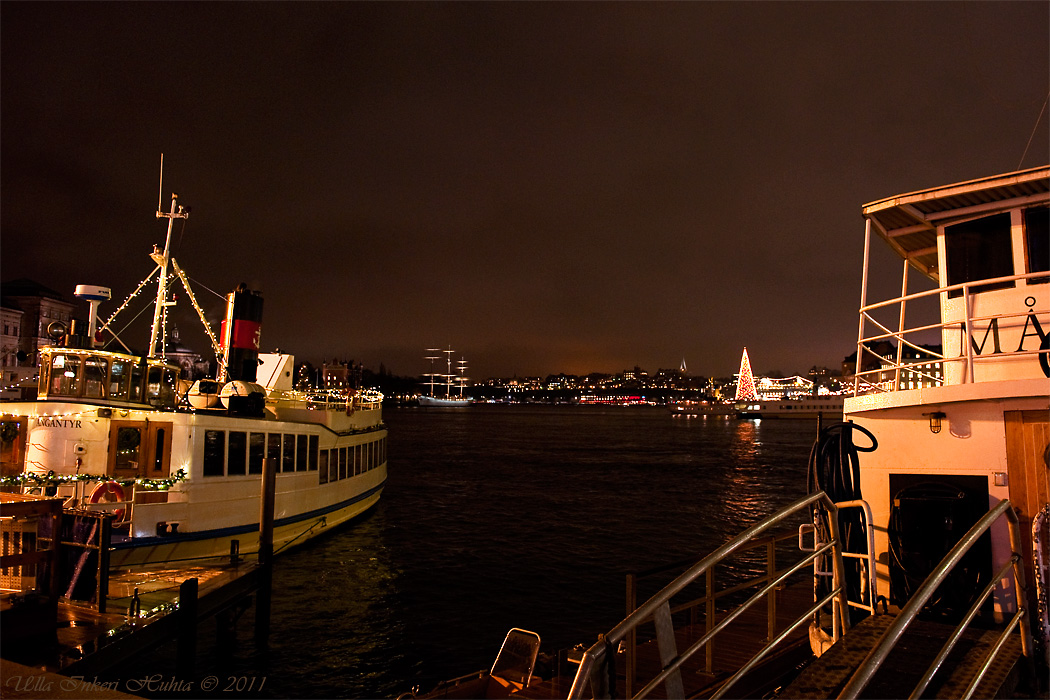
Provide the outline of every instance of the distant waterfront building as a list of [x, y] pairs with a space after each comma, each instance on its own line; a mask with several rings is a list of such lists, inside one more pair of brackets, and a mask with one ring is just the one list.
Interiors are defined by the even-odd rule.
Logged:
[[186, 346], [181, 344], [177, 327], [174, 327], [165, 346], [165, 357], [167, 361], [176, 364], [181, 367], [180, 378], [194, 380], [208, 377], [211, 369], [211, 363], [202, 359], [201, 355]]
[[35, 367], [38, 363], [38, 348], [52, 344], [52, 340], [48, 333], [48, 327], [55, 322], [59, 322], [68, 330], [73, 319], [74, 304], [66, 301], [61, 294], [29, 279], [18, 279], [3, 284], [0, 290], [1, 305], [8, 311], [4, 319], [11, 318], [10, 312], [17, 310], [23, 312], [18, 327], [17, 340], [17, 352], [22, 352], [24, 358], [17, 362], [18, 365]]
[[[902, 349], [899, 370], [897, 363], [897, 346], [889, 341], [879, 341], [872, 343], [865, 343], [861, 371], [878, 372], [867, 375], [864, 382], [889, 390], [896, 384], [896, 390], [905, 390], [938, 386], [943, 385], [942, 345], [920, 345], [916, 348], [907, 345]], [[857, 368], [857, 353], [855, 352], [842, 360], [843, 384], [851, 385]]]
[[9, 399], [31, 399], [36, 397], [35, 377], [39, 358], [38, 349], [53, 343], [47, 329], [52, 323], [59, 322], [68, 331], [73, 319], [74, 304], [65, 300], [61, 294], [29, 279], [17, 279], [0, 285], [0, 318], [3, 334], [0, 343], [2, 354], [0, 361], [0, 396]]

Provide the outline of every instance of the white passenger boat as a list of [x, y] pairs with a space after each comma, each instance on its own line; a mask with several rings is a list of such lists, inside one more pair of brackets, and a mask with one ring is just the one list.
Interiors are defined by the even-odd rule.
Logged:
[[829, 395], [789, 399], [762, 399], [753, 401], [735, 402], [734, 407], [737, 417], [763, 419], [767, 418], [810, 419], [842, 420], [844, 397]]
[[[219, 341], [205, 323], [220, 365], [218, 379], [189, 383], [179, 379], [180, 368], [164, 357], [169, 268], [180, 277], [203, 322], [204, 317], [178, 265], [169, 254], [172, 220], [188, 215], [172, 196], [171, 212], [156, 212], [169, 220], [165, 251], [153, 250], [158, 286], [150, 349], [146, 355], [102, 349], [96, 338], [97, 306], [110, 297], [108, 288], [77, 287], [78, 295], [92, 304], [88, 330], [53, 328], [55, 344], [41, 349], [38, 399], [0, 403], [5, 438], [4, 457], [23, 466], [22, 474], [4, 477], [5, 486], [67, 498], [66, 507], [113, 512], [111, 566], [229, 555], [234, 539], [241, 554], [258, 551], [261, 483], [264, 465], [275, 468], [274, 551], [299, 544], [365, 512], [378, 501], [387, 479], [386, 432], [381, 413], [381, 394], [375, 391], [307, 392], [293, 390], [293, 355], [259, 353], [262, 296], [242, 287], [230, 294]], [[113, 317], [99, 327], [99, 336], [112, 328]]]

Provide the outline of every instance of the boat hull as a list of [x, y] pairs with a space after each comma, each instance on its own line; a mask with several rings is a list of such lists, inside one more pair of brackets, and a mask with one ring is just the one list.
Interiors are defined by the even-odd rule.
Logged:
[[458, 399], [443, 398], [434, 396], [420, 395], [418, 399], [419, 406], [432, 407], [465, 407], [470, 405], [471, 400], [466, 398]]
[[[257, 554], [259, 550], [259, 523], [244, 525], [210, 531], [168, 534], [114, 543], [110, 556], [110, 568], [119, 568], [170, 561], [179, 561], [227, 556], [235, 549], [239, 555]], [[364, 514], [378, 503], [383, 487], [382, 485], [346, 502], [321, 512], [305, 513], [275, 521], [273, 531], [273, 551], [278, 553], [302, 544], [318, 536], [331, 532], [336, 528]]]

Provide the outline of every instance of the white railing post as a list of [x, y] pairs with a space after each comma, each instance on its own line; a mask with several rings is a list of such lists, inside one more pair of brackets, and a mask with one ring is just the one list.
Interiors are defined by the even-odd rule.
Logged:
[[857, 350], [857, 360], [854, 381], [854, 395], [859, 394], [859, 382], [863, 361], [863, 342], [865, 310], [867, 295], [867, 289], [870, 243], [871, 231], [871, 218], [865, 218], [865, 229], [861, 292]]
[[965, 383], [974, 383], [972, 327], [972, 320], [971, 297], [969, 285], [963, 285], [963, 291], [964, 313], [964, 336], [962, 340], [965, 347], [966, 366]]
[[903, 357], [905, 318], [906, 300], [908, 292], [908, 282], [909, 260], [905, 256], [902, 277], [902, 285], [899, 315], [899, 322], [897, 339], [897, 348], [894, 379], [894, 390], [901, 390], [901, 368]]

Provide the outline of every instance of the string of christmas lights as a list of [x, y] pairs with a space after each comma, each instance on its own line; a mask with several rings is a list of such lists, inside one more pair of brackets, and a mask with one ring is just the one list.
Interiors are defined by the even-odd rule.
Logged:
[[57, 475], [52, 470], [45, 474], [26, 472], [20, 474], [0, 477], [0, 485], [7, 486], [17, 486], [44, 487], [92, 481], [103, 482], [115, 482], [123, 486], [133, 485], [148, 491], [167, 491], [176, 484], [187, 479], [186, 470], [180, 469], [171, 477], [162, 479], [152, 478], [123, 478], [106, 475], [87, 474], [83, 473], [79, 474]]
[[745, 347], [742, 355], [739, 373], [736, 400], [741, 401], [753, 401], [758, 399], [752, 371], [746, 347]]

